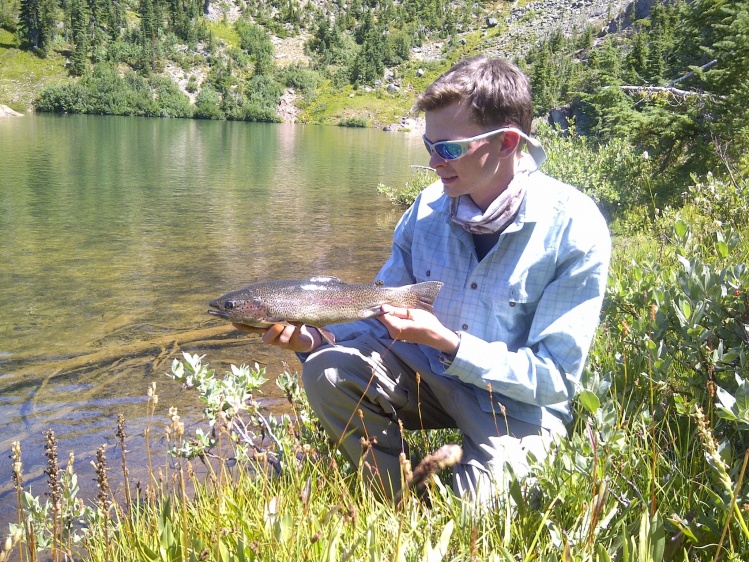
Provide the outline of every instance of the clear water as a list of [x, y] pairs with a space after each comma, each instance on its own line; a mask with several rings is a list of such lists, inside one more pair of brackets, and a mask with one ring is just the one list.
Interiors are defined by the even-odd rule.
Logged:
[[[255, 281], [327, 274], [352, 282], [369, 282], [388, 255], [392, 230], [401, 212], [376, 191], [377, 184], [400, 185], [411, 176], [410, 164], [426, 164], [427, 156], [417, 135], [332, 127], [110, 117], [33, 115], [0, 120], [0, 537], [15, 517], [9, 454], [12, 441], [22, 442], [26, 485], [36, 494], [44, 494], [44, 431], [51, 427], [56, 432], [61, 460], [73, 449], [84, 493], [94, 480], [85, 476], [95, 448], [106, 443], [114, 465], [120, 455], [114, 448], [117, 413], [125, 414], [131, 439], [129, 457], [136, 466], [144, 453], [142, 433], [146, 423], [147, 385], [156, 380], [160, 400], [152, 431], [159, 440], [169, 406], [177, 406], [185, 419], [199, 420], [200, 401], [163, 375], [180, 350], [203, 354], [219, 374], [230, 363], [260, 363], [272, 378], [283, 370], [283, 360], [296, 368], [296, 357], [261, 346], [255, 337], [233, 333], [221, 339], [187, 345], [178, 351], [167, 343], [144, 354], [127, 354], [132, 345], [187, 332], [226, 325], [206, 313], [209, 300]], [[118, 355], [115, 361], [67, 369], [78, 358], [105, 351]], [[271, 411], [283, 402], [271, 382], [264, 397]]]

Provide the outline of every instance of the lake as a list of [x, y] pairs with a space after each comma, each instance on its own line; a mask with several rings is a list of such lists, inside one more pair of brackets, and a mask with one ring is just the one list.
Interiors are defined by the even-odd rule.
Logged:
[[[56, 433], [62, 465], [73, 450], [83, 496], [90, 501], [94, 484], [90, 461], [99, 445], [107, 444], [110, 467], [120, 464], [115, 435], [118, 413], [126, 415], [129, 465], [138, 465], [144, 454], [143, 431], [147, 422], [147, 388], [155, 380], [160, 400], [151, 431], [153, 441], [160, 441], [170, 405], [178, 407], [184, 420], [200, 421], [200, 399], [163, 375], [182, 351], [207, 355], [205, 360], [221, 375], [232, 364], [258, 364], [268, 370], [263, 401], [271, 412], [283, 410], [283, 401], [273, 382], [286, 361], [294, 370], [300, 367], [294, 355], [262, 346], [257, 337], [227, 330], [226, 322], [206, 313], [209, 300], [255, 281], [333, 274], [348, 282], [370, 282], [389, 254], [392, 231], [401, 212], [376, 190], [378, 184], [401, 186], [413, 173], [410, 165], [426, 165], [428, 158], [419, 135], [334, 127], [89, 116], [30, 115], [0, 120], [0, 414], [0, 537], [4, 538], [8, 521], [15, 521], [15, 495], [12, 491], [10, 443], [21, 440], [25, 487], [37, 495], [45, 494], [44, 432], [51, 427]], [[170, 341], [182, 337], [189, 341], [178, 347]]]

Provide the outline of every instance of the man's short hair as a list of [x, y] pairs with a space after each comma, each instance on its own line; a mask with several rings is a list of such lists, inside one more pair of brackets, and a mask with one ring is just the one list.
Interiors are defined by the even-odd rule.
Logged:
[[475, 123], [486, 126], [514, 125], [530, 136], [533, 116], [533, 107], [531, 95], [531, 86], [527, 76], [514, 65], [504, 59], [490, 59], [482, 55], [459, 62], [433, 82], [417, 99], [417, 108], [422, 111], [441, 109], [457, 101], [466, 100], [471, 104], [472, 116]]

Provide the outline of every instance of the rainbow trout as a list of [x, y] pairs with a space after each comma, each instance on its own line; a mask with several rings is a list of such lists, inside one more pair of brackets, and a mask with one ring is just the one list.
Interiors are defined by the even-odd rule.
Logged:
[[306, 324], [318, 328], [325, 339], [334, 344], [331, 333], [321, 328], [327, 325], [371, 318], [381, 314], [381, 305], [386, 304], [399, 307], [423, 309], [432, 312], [434, 300], [444, 283], [436, 281], [431, 281], [398, 287], [387, 287], [376, 284], [348, 284], [335, 277], [313, 277], [308, 279], [268, 281], [250, 285], [242, 289], [231, 292], [210, 302], [212, 309], [208, 312], [236, 323], [259, 327], [266, 327], [276, 323], [289, 324]]

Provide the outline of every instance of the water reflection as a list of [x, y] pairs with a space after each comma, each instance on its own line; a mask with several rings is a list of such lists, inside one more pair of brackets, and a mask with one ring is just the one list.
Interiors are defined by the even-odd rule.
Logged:
[[[132, 438], [130, 459], [141, 452], [137, 444], [146, 422], [146, 388], [156, 379], [161, 397], [154, 432], [160, 436], [169, 406], [177, 406], [188, 421], [199, 418], [199, 402], [163, 376], [178, 348], [168, 342], [170, 336], [224, 325], [206, 314], [208, 300], [257, 280], [332, 273], [349, 282], [369, 282], [388, 255], [392, 230], [400, 212], [375, 191], [377, 184], [399, 185], [412, 174], [408, 166], [425, 160], [419, 137], [378, 131], [304, 126], [80, 116], [29, 116], [0, 121], [0, 362], [0, 530], [13, 518], [9, 453], [11, 441], [22, 440], [26, 476], [37, 494], [42, 494], [43, 449], [44, 431], [51, 426], [58, 433], [61, 459], [75, 449], [83, 489], [94, 484], [87, 462], [100, 443], [113, 444], [117, 413], [125, 413]], [[272, 376], [281, 371], [283, 360], [295, 365], [294, 355], [267, 350], [250, 337], [233, 332], [205, 343], [188, 343], [179, 349], [204, 354], [220, 374], [231, 363], [259, 363]], [[122, 357], [86, 365], [76, 360], [110, 350], [128, 350]], [[271, 408], [281, 408], [282, 401], [270, 383], [266, 400]], [[128, 351], [149, 340], [164, 342], [142, 354]]]

